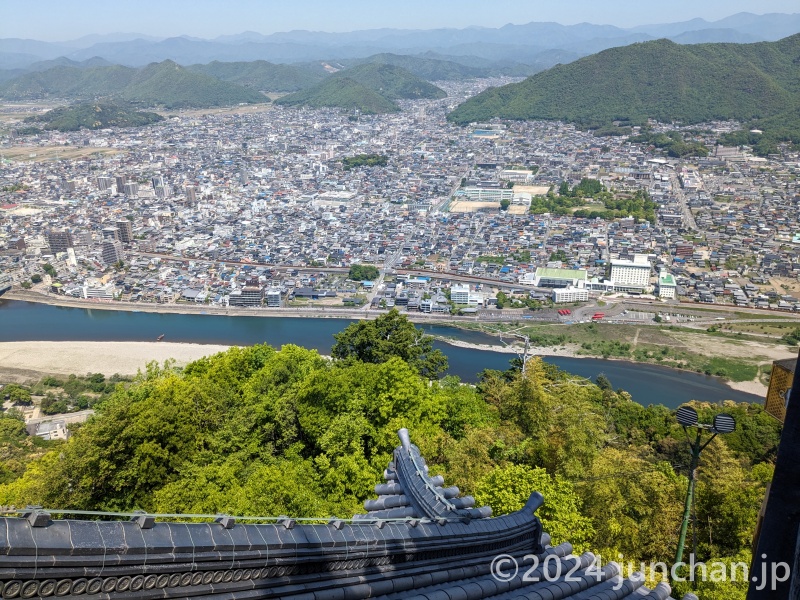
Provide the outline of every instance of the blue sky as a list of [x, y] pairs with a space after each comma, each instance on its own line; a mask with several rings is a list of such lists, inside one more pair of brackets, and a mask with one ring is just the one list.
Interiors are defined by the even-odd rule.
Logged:
[[116, 32], [136, 32], [161, 37], [187, 35], [208, 38], [250, 30], [266, 34], [297, 29], [324, 31], [347, 31], [385, 27], [428, 29], [440, 27], [501, 26], [507, 23], [521, 24], [533, 21], [553, 21], [567, 25], [583, 22], [630, 27], [645, 24], [683, 21], [698, 17], [713, 21], [740, 12], [760, 14], [773, 12], [792, 13], [800, 12], [799, 0], [668, 0], [664, 2], [647, 0], [302, 0], [0, 0], [0, 38], [14, 37], [52, 41], [73, 39], [89, 34], [104, 34]]

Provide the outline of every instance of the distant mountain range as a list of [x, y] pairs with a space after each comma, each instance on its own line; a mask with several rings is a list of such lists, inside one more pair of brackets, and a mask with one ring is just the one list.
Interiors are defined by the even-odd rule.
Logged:
[[36, 62], [63, 57], [80, 62], [97, 56], [117, 65], [140, 66], [169, 59], [183, 65], [204, 64], [215, 61], [234, 62], [265, 60], [275, 63], [289, 63], [325, 60], [362, 58], [381, 53], [420, 55], [430, 52], [445, 56], [469, 56], [546, 68], [554, 64], [542, 60], [548, 51], [557, 51], [576, 58], [606, 49], [664, 37], [680, 43], [776, 41], [800, 31], [800, 14], [759, 14], [741, 13], [713, 22], [698, 19], [677, 23], [647, 25], [626, 29], [605, 25], [582, 24], [566, 26], [555, 23], [510, 24], [499, 28], [472, 27], [461, 29], [444, 28], [428, 30], [379, 29], [339, 33], [300, 31], [283, 32], [267, 35], [251, 32], [205, 40], [185, 36], [160, 39], [132, 33], [91, 36], [67, 42], [54, 43], [12, 38], [0, 39], [0, 69], [24, 69]]
[[264, 95], [252, 89], [185, 68], [171, 61], [163, 61], [138, 69], [118, 65], [80, 68], [72, 66], [58, 66], [45, 70], [25, 74], [0, 84], [0, 98], [8, 100], [23, 100], [50, 98], [71, 99], [87, 99], [104, 98], [138, 103], [142, 105], [174, 108], [224, 106], [242, 103], [259, 103], [269, 101]]
[[447, 97], [444, 91], [401, 67], [383, 62], [368, 62], [340, 71], [325, 80], [305, 90], [278, 99], [275, 103], [290, 106], [302, 105], [313, 107], [335, 107], [358, 111], [367, 114], [398, 112], [399, 107], [393, 100], [406, 99], [435, 99]]
[[520, 83], [489, 89], [466, 101], [447, 116], [449, 120], [461, 124], [499, 118], [520, 120], [533, 119], [561, 120], [589, 127], [605, 125], [620, 121], [630, 124], [645, 124], [650, 117], [663, 122], [678, 121], [689, 124], [712, 120], [733, 119], [771, 130], [765, 133], [779, 139], [793, 139], [800, 143], [800, 67], [800, 33], [779, 41], [750, 44], [714, 44], [680, 45], [665, 39], [610, 49], [565, 65], [560, 65], [532, 76]]

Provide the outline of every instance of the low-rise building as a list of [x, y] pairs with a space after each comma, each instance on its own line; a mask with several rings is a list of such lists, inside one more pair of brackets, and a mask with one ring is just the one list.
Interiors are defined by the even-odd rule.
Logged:
[[552, 291], [552, 299], [554, 303], [562, 303], [583, 302], [589, 300], [589, 291], [584, 288], [579, 288], [570, 286], [565, 288], [554, 288]]
[[282, 305], [282, 295], [280, 289], [272, 288], [266, 292], [265, 296], [266, 302], [266, 306], [270, 308], [280, 308]]
[[534, 278], [533, 283], [536, 287], [557, 288], [578, 287], [582, 288], [586, 287], [587, 277], [587, 271], [580, 269], [567, 269], [555, 268], [537, 267]]
[[676, 296], [676, 291], [677, 285], [673, 275], [662, 269], [659, 273], [657, 292], [658, 296], [667, 299], [674, 299]]

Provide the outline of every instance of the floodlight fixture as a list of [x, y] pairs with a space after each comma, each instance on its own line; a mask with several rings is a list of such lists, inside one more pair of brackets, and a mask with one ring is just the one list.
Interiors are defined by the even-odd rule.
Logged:
[[713, 422], [712, 431], [716, 433], [725, 434], [733, 432], [736, 427], [735, 419], [730, 415], [723, 413], [714, 416]]
[[[680, 564], [683, 559], [683, 551], [690, 518], [690, 513], [693, 500], [697, 469], [699, 464], [700, 454], [717, 435], [730, 433], [734, 431], [736, 427], [735, 420], [731, 415], [724, 413], [716, 415], [711, 424], [699, 423], [697, 411], [690, 406], [682, 405], [676, 412], [676, 418], [679, 424], [683, 426], [692, 452], [691, 461], [688, 474], [688, 484], [684, 508], [684, 512], [676, 555], [675, 564]], [[690, 427], [696, 429], [695, 439], [692, 440], [688, 430]], [[704, 442], [703, 437], [705, 430], [711, 434]]]
[[698, 421], [698, 414], [694, 408], [683, 405], [677, 411], [676, 416], [678, 423], [685, 427], [691, 427], [696, 425]]

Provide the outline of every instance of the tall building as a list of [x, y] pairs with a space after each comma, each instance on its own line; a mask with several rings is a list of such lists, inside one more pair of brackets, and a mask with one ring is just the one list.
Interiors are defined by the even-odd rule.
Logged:
[[114, 184], [114, 180], [110, 177], [102, 176], [98, 176], [96, 182], [97, 186], [100, 191], [105, 191], [111, 188]]
[[118, 231], [116, 227], [105, 227], [102, 231], [103, 240], [120, 240]]
[[131, 221], [127, 219], [123, 219], [116, 222], [116, 226], [119, 234], [119, 238], [124, 244], [128, 244], [132, 243], [133, 239], [132, 226]]
[[64, 229], [66, 230], [50, 230], [46, 232], [46, 237], [51, 253], [55, 254], [61, 252], [66, 252], [67, 248], [74, 247], [74, 241], [71, 231]]
[[197, 200], [196, 187], [192, 186], [188, 186], [185, 188], [186, 194], [186, 198], [187, 202], [191, 203], [195, 203]]
[[271, 288], [265, 295], [267, 307], [272, 308], [280, 308], [282, 305], [282, 297], [281, 290], [277, 288]]
[[165, 186], [164, 179], [162, 176], [156, 176], [151, 178], [151, 182], [154, 189], [156, 191], [159, 187], [163, 188]]
[[125, 195], [129, 197], [138, 197], [138, 184], [135, 182], [131, 182], [129, 183], [125, 183], [123, 190]]
[[107, 265], [111, 265], [121, 260], [124, 260], [124, 254], [121, 241], [114, 239], [104, 239], [102, 247], [102, 256], [103, 262]]
[[650, 286], [650, 279], [651, 265], [646, 255], [640, 255], [636, 254], [633, 261], [621, 260], [611, 260], [611, 279], [614, 285], [614, 290], [620, 292], [642, 292]]
[[124, 187], [127, 181], [127, 177], [124, 175], [119, 175], [115, 177], [115, 183], [118, 195], [124, 193]]
[[469, 304], [470, 289], [468, 285], [464, 285], [454, 284], [451, 288], [451, 294], [450, 298], [453, 303], [459, 305], [465, 305]]

